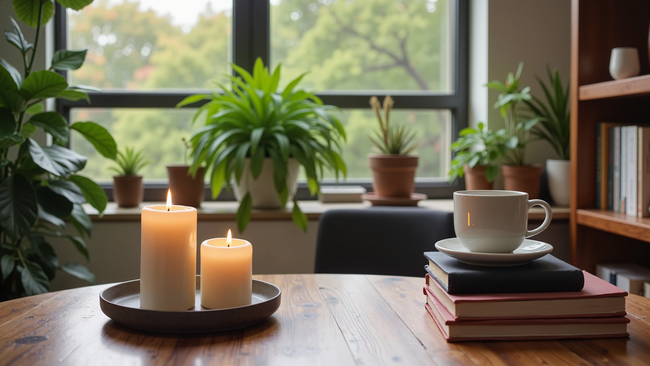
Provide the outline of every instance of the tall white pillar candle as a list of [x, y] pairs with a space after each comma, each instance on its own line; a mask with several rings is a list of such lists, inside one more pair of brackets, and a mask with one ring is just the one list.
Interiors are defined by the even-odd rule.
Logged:
[[196, 281], [196, 249], [197, 211], [194, 207], [180, 206], [172, 206], [168, 197], [168, 206], [147, 206], [142, 209], [141, 222], [141, 257], [140, 304], [143, 309], [171, 311], [185, 311], [195, 306]]
[[234, 239], [228, 245], [228, 238], [217, 238], [204, 241], [201, 246], [201, 303], [203, 307], [213, 309], [221, 309], [242, 306], [251, 304], [252, 298], [252, 244], [246, 240]]

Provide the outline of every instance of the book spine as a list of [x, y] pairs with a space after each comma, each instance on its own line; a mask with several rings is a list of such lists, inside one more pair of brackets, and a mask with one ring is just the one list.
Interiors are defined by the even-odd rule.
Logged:
[[614, 136], [613, 141], [614, 141], [613, 148], [614, 157], [613, 162], [614, 167], [613, 180], [614, 191], [613, 194], [613, 211], [620, 212], [621, 199], [620, 180], [621, 169], [620, 168], [620, 144], [621, 126], [613, 127], [614, 132], [613, 135]]
[[638, 182], [637, 180], [638, 188], [637, 217], [650, 217], [650, 213], [649, 209], [650, 205], [650, 127], [640, 127], [638, 133]]
[[608, 150], [608, 159], [607, 166], [608, 164], [607, 181], [607, 210], [614, 210], [614, 154], [614, 127], [609, 127], [609, 137], [608, 135], [609, 142], [607, 152]]
[[627, 182], [626, 215], [635, 216], [637, 215], [637, 202], [638, 198], [637, 185], [637, 173], [638, 169], [637, 162], [637, 136], [638, 126], [629, 126], [628, 128], [626, 144], [627, 152]]
[[596, 130], [596, 194], [596, 207], [602, 209], [603, 209], [603, 204], [601, 192], [603, 185], [602, 177], [603, 167], [602, 162], [603, 150], [602, 152], [603, 144], [603, 137], [602, 130], [604, 123], [598, 123]]

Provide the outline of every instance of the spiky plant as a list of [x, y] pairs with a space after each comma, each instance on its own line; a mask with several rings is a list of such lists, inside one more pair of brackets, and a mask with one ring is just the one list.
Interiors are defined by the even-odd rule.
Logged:
[[370, 136], [370, 139], [373, 144], [382, 154], [395, 155], [408, 155], [417, 149], [419, 142], [416, 141], [416, 133], [410, 130], [408, 126], [404, 125], [390, 126], [390, 112], [394, 104], [394, 101], [389, 95], [384, 98], [383, 108], [377, 97], [373, 96], [370, 100], [370, 104], [377, 118], [380, 129], [376, 131], [374, 136]]

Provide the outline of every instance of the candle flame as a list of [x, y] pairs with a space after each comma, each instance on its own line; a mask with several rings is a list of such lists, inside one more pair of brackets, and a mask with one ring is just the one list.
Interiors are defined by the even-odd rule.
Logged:
[[227, 235], [227, 245], [229, 248], [232, 242], [232, 236], [230, 228]]
[[171, 211], [172, 204], [171, 191], [169, 188], [168, 192], [166, 204], [166, 207], [167, 211]]

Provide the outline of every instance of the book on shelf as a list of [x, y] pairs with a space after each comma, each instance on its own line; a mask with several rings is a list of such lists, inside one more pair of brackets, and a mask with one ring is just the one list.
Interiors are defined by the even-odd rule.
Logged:
[[650, 282], [645, 282], [644, 285], [644, 292], [643, 296], [647, 298], [650, 298]]
[[627, 263], [615, 263], [611, 264], [597, 264], [596, 273], [598, 277], [623, 290], [633, 294], [640, 295], [644, 295], [644, 282], [650, 281], [650, 268], [645, 267], [637, 264]]
[[621, 150], [620, 145], [620, 137], [621, 131], [620, 127], [612, 127], [612, 133], [613, 139], [612, 143], [613, 167], [613, 176], [612, 180], [613, 188], [613, 210], [617, 212], [621, 212], [621, 208], [620, 197], [621, 197], [620, 176], [621, 172], [620, 163], [621, 162], [620, 157]]
[[638, 157], [637, 148], [638, 138], [637, 136], [638, 126], [627, 126], [622, 128], [625, 132], [624, 136], [625, 140], [621, 142], [625, 149], [625, 160], [621, 162], [625, 171], [625, 181], [621, 183], [625, 185], [625, 210], [622, 212], [630, 216], [637, 216], [637, 155]]
[[637, 217], [650, 217], [650, 213], [649, 209], [650, 205], [650, 127], [639, 127], [638, 132], [638, 139], [637, 150], [638, 148], [637, 165], [638, 168], [637, 173], [638, 198], [637, 203]]
[[549, 254], [537, 259], [526, 265], [511, 267], [485, 267], [463, 264], [441, 252], [433, 251], [423, 253], [429, 262], [427, 269], [447, 293], [454, 294], [492, 293], [545, 292], [578, 291], [582, 289], [584, 282], [583, 271]]
[[629, 319], [623, 316], [592, 318], [565, 318], [543, 319], [503, 319], [462, 321], [455, 319], [452, 315], [438, 300], [435, 296], [428, 295], [425, 305], [426, 310], [430, 314], [448, 342], [463, 341], [494, 340], [524, 340], [547, 339], [589, 338], [618, 337], [628, 337], [627, 326]]
[[524, 319], [535, 318], [568, 318], [625, 316], [625, 291], [595, 276], [585, 272], [585, 285], [582, 290], [569, 292], [534, 292], [487, 294], [473, 294], [453, 295], [446, 292], [443, 287], [428, 274], [425, 277], [425, 283], [424, 292], [429, 296], [434, 296], [445, 308], [454, 320]]

